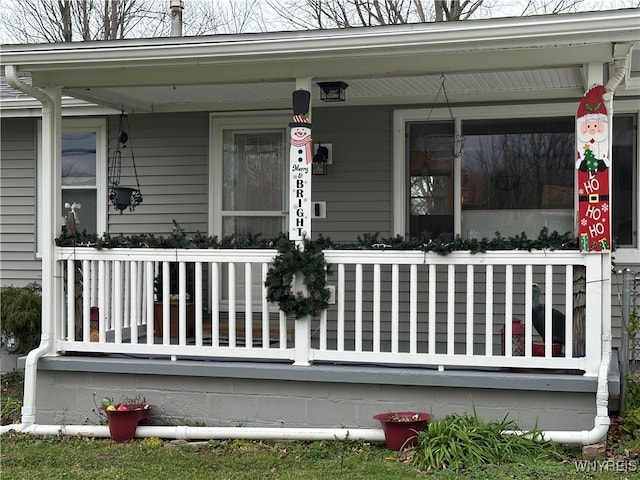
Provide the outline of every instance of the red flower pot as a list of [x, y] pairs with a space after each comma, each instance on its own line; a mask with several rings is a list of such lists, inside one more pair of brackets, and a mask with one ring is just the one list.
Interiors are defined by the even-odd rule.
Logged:
[[430, 414], [419, 412], [395, 412], [391, 413], [385, 413], [376, 415], [372, 418], [381, 422], [387, 446], [391, 450], [398, 451], [404, 448], [412, 447], [415, 443], [419, 432], [424, 430], [430, 418]]
[[[540, 357], [545, 357], [545, 344], [541, 342], [533, 342], [532, 347], [532, 352], [533, 356]], [[552, 343], [552, 357], [558, 357], [562, 356], [562, 351], [563, 345], [560, 343]]]
[[130, 406], [124, 410], [106, 410], [110, 435], [113, 440], [117, 442], [127, 442], [134, 438], [137, 427], [139, 423], [147, 421], [151, 409], [155, 408], [155, 405], [136, 406]]

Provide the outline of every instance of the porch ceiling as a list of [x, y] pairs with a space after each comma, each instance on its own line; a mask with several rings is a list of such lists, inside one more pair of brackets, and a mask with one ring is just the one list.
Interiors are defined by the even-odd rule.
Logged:
[[[117, 108], [124, 105], [129, 111], [149, 112], [191, 110], [233, 110], [290, 108], [291, 93], [295, 88], [294, 80], [270, 83], [251, 83], [196, 85], [180, 85], [109, 87], [67, 90], [68, 95]], [[449, 102], [488, 101], [503, 101], [527, 99], [532, 97], [559, 98], [580, 97], [583, 93], [582, 69], [578, 67], [496, 72], [445, 74], [444, 81]], [[440, 90], [443, 79], [442, 74], [416, 76], [349, 79], [345, 105], [398, 104], [429, 104], [445, 102], [444, 94]], [[315, 78], [312, 93], [314, 106], [322, 105]], [[324, 104], [331, 107], [337, 104]]]

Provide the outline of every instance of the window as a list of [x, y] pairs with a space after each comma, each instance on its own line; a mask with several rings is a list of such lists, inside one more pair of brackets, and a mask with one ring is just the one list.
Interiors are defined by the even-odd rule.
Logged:
[[[575, 231], [575, 119], [576, 103], [548, 105], [527, 105], [525, 115], [519, 106], [491, 106], [459, 108], [452, 112], [447, 109], [399, 110], [394, 113], [395, 132], [394, 197], [394, 233], [425, 240], [438, 237], [449, 238], [452, 232], [464, 238], [493, 238], [497, 231], [507, 237], [525, 232], [530, 238], [536, 238], [543, 227], [562, 233]], [[638, 121], [637, 104], [622, 99], [617, 103], [613, 121], [612, 150], [612, 235], [618, 246], [638, 248], [638, 220], [640, 204], [638, 186], [637, 125]], [[622, 247], [616, 254], [622, 263], [626, 257]]]
[[[106, 169], [106, 121], [102, 119], [63, 119], [62, 127], [61, 186], [61, 217], [65, 216], [68, 211], [64, 204], [78, 203], [82, 207], [76, 211], [78, 221], [77, 230], [102, 235], [106, 230], [106, 216], [107, 206], [105, 173]], [[42, 212], [43, 198], [38, 196], [38, 210]], [[40, 177], [42, 168], [38, 168], [38, 182], [40, 186], [44, 180]], [[42, 246], [39, 232], [38, 237], [38, 247]], [[41, 165], [42, 160], [39, 156], [37, 164]]]
[[276, 237], [284, 230], [287, 218], [285, 178], [289, 147], [287, 129], [289, 118], [285, 116], [276, 116], [263, 118], [243, 117], [213, 118], [212, 123], [211, 177], [212, 181], [210, 188], [212, 203], [210, 207], [211, 214], [210, 221], [212, 234], [220, 236], [233, 235], [259, 234], [264, 238]]

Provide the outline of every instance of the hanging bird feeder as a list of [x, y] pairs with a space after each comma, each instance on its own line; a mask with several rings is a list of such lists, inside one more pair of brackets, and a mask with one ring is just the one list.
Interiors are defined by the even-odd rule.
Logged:
[[[123, 110], [120, 116], [119, 125], [118, 147], [113, 153], [109, 166], [108, 178], [109, 184], [109, 200], [113, 204], [114, 208], [122, 213], [127, 207], [132, 213], [135, 207], [142, 203], [143, 199], [139, 183], [132, 144], [127, 130], [130, 130], [128, 118]], [[122, 163], [122, 150], [127, 149], [127, 142], [129, 142], [129, 151], [135, 177], [137, 188], [120, 186]]]

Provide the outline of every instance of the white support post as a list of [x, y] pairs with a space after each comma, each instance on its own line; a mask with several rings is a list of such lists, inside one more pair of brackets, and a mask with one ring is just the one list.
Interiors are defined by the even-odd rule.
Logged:
[[[294, 365], [299, 366], [308, 366], [311, 364], [310, 359], [311, 347], [310, 343], [311, 329], [311, 316], [305, 316], [295, 320], [295, 337], [294, 360]], [[296, 274], [294, 278], [294, 292], [301, 292], [304, 297], [308, 295], [303, 276], [300, 274]]]

